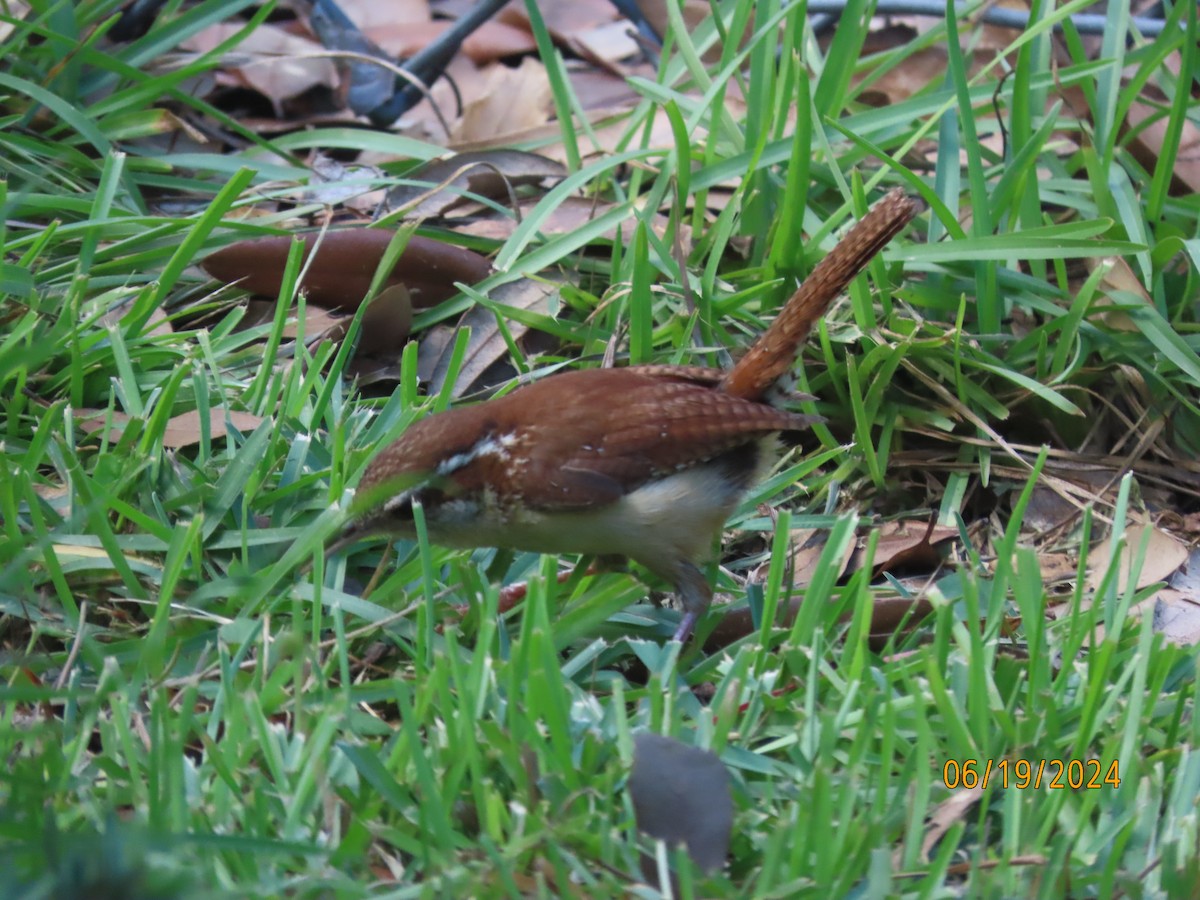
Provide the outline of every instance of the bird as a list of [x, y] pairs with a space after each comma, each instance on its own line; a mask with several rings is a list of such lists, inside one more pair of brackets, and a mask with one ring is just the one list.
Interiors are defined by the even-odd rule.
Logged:
[[353, 519], [325, 556], [369, 536], [415, 537], [414, 505], [420, 504], [430, 542], [452, 548], [492, 547], [552, 554], [575, 554], [633, 560], [675, 587], [683, 612], [672, 639], [686, 643], [711, 603], [713, 591], [700, 567], [710, 554], [731, 512], [777, 456], [778, 439], [808, 430], [814, 418], [771, 405], [769, 390], [791, 369], [810, 330], [853, 277], [924, 207], [898, 187], [881, 199], [815, 267], [766, 330], [731, 369], [665, 364], [575, 370], [553, 374], [490, 400], [427, 415], [372, 457], [356, 490]]

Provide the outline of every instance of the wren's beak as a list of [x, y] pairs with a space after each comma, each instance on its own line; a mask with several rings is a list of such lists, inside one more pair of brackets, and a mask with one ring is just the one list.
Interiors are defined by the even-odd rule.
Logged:
[[364, 530], [359, 522], [352, 522], [345, 528], [340, 536], [325, 549], [324, 556], [326, 563], [338, 552], [354, 544], [372, 533]]
[[387, 523], [392, 517], [385, 514], [375, 514], [351, 520], [343, 529], [341, 535], [326, 548], [324, 556], [327, 563], [334, 554], [367, 538], [387, 536], [394, 533], [395, 528], [389, 528]]
[[352, 518], [335, 541], [327, 547], [324, 554], [327, 561], [337, 552], [366, 538], [384, 536], [395, 533], [397, 520], [403, 520], [406, 514], [411, 515], [411, 507], [420, 490], [436, 482], [427, 473], [402, 473], [365, 488], [360, 486], [350, 508]]

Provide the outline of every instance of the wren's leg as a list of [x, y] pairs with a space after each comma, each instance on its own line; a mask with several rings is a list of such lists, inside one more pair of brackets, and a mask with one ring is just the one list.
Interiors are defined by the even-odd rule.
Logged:
[[714, 591], [700, 570], [691, 562], [680, 562], [676, 569], [676, 587], [683, 609], [683, 615], [679, 625], [674, 634], [673, 639], [685, 643], [691, 635], [699, 619], [709, 609]]

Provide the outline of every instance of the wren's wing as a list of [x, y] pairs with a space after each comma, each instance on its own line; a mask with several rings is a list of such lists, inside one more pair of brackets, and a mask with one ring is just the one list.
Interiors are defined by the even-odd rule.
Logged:
[[[563, 510], [611, 503], [654, 478], [663, 477], [750, 444], [773, 433], [807, 429], [813, 418], [731, 396], [692, 381], [663, 377], [637, 370], [596, 370], [575, 374], [594, 377], [580, 380], [572, 402], [558, 410], [558, 417], [550, 421], [539, 420], [514, 436], [513, 455], [524, 460], [520, 486], [521, 500], [531, 508]], [[511, 395], [513, 400], [535, 392], [532, 388]]]
[[476, 497], [503, 507], [561, 510], [602, 506], [614, 502], [649, 481], [716, 457], [775, 432], [805, 430], [812, 419], [713, 390], [714, 372], [697, 368], [639, 367], [630, 369], [587, 370], [558, 374], [487, 402], [430, 416], [417, 422], [372, 460], [358, 487], [366, 509], [397, 508], [416, 496], [432, 491], [442, 497]]

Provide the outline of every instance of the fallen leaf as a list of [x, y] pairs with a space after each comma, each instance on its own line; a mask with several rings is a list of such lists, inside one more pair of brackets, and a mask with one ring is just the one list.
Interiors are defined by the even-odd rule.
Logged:
[[[219, 80], [255, 90], [271, 101], [278, 115], [282, 117], [282, 103], [320, 85], [335, 90], [339, 82], [335, 62], [326, 55], [325, 48], [310, 39], [291, 34], [272, 24], [261, 24], [243, 38], [230, 56], [231, 63], [221, 70]], [[202, 30], [181, 43], [185, 49], [206, 54], [244, 29], [239, 23], [217, 23]]]
[[[468, 326], [471, 331], [465, 356], [450, 396], [457, 398], [468, 392], [489, 367], [508, 353], [508, 345], [498, 327], [495, 312], [483, 306], [475, 306], [463, 316], [455, 331]], [[558, 294], [558, 286], [541, 280], [521, 279], [501, 286], [490, 293], [490, 299], [496, 303], [522, 310], [550, 315], [551, 300]], [[433, 364], [427, 378], [432, 393], [440, 393], [448, 376], [454, 341], [448, 329], [435, 351], [432, 343], [422, 346], [426, 360]], [[513, 341], [519, 340], [528, 331], [528, 327], [516, 319], [508, 319], [505, 324]]]
[[34, 483], [33, 489], [37, 496], [48, 503], [53, 504], [70, 496], [72, 492], [70, 487], [65, 484], [52, 484]]
[[[568, 70], [571, 91], [578, 100], [581, 109], [586, 111], [607, 110], [610, 115], [618, 115], [620, 111], [632, 109], [641, 97], [631, 86], [627, 77], [620, 77], [609, 71], [592, 67], [583, 67]], [[642, 77], [652, 76], [652, 71], [633, 66], [627, 69]]]
[[552, 93], [548, 76], [543, 63], [531, 57], [525, 57], [517, 68], [513, 69], [498, 63], [492, 65], [482, 96], [466, 105], [462, 116], [452, 129], [453, 143], [480, 142], [486, 140], [490, 146], [504, 143], [509, 135], [548, 123], [552, 110]]
[[639, 830], [670, 845], [685, 845], [692, 860], [704, 871], [710, 872], [724, 865], [728, 851], [733, 820], [733, 805], [728, 771], [716, 754], [664, 736], [643, 732], [634, 736], [635, 758], [628, 785]]
[[106, 435], [107, 440], [114, 443], [120, 440], [124, 432], [126, 425], [133, 419], [129, 415], [120, 411], [90, 408], [79, 408], [74, 412], [78, 419], [78, 425], [84, 432], [90, 435], [104, 428], [111, 415], [111, 426]]
[[363, 212], [372, 211], [379, 206], [384, 193], [381, 183], [386, 177], [382, 171], [372, 166], [346, 165], [330, 156], [317, 152], [309, 164], [313, 174], [306, 189], [301, 192], [297, 199], [310, 199], [330, 207], [344, 206]]
[[343, 12], [369, 37], [378, 43], [380, 30], [395, 24], [408, 26], [431, 20], [432, 15], [428, 0], [391, 0], [383, 5], [376, 0], [339, 0], [338, 4]]
[[[811, 584], [816, 573], [818, 563], [825, 551], [826, 543], [819, 538], [808, 542], [797, 551], [793, 558], [793, 566], [794, 572], [793, 583], [796, 588], [803, 588]], [[841, 559], [835, 563], [837, 567], [834, 580], [839, 580], [845, 574], [856, 551], [854, 543], [848, 542]]]
[[[536, 52], [536, 41], [530, 32], [495, 20], [489, 20], [465, 39], [461, 47], [461, 53], [478, 67], [507, 58]], [[426, 22], [408, 23], [396, 22], [383, 25], [372, 32], [373, 40], [397, 58], [403, 59], [411, 56], [442, 36], [454, 24], [451, 20], [440, 19]]]
[[[922, 842], [921, 855], [922, 862], [928, 862], [932, 851], [953, 825], [963, 820], [972, 807], [983, 797], [984, 791], [981, 784], [973, 788], [960, 788], [953, 791], [949, 797], [937, 805], [928, 817], [925, 835]], [[902, 850], [898, 848], [895, 860], [896, 869], [900, 868]]]
[[413, 316], [412, 304], [409, 292], [403, 284], [395, 284], [383, 289], [369, 304], [363, 315], [357, 352], [362, 354], [398, 357], [410, 335]]
[[[307, 303], [304, 308], [305, 313], [303, 333], [305, 344], [324, 339], [339, 340], [344, 336], [347, 323], [347, 314], [329, 310], [315, 304]], [[242, 323], [249, 327], [273, 322], [277, 302], [262, 299], [252, 298], [247, 303], [247, 313]], [[283, 329], [283, 337], [294, 340], [300, 336], [299, 320], [289, 319]]]
[[[678, 0], [634, 0], [637, 8], [656, 34], [661, 37], [667, 34], [671, 27], [667, 3], [678, 3]], [[712, 16], [712, 8], [707, 0], [683, 0], [680, 11], [682, 19], [689, 31], [693, 31], [703, 22]], [[719, 60], [723, 51], [720, 40], [706, 50], [703, 57], [704, 61], [711, 64]]]
[[[897, 635], [903, 625], [910, 630], [922, 622], [933, 610], [933, 605], [927, 598], [918, 595], [912, 597], [888, 595], [876, 589], [874, 601], [871, 608], [871, 620], [869, 628], [869, 641], [873, 649], [878, 651]], [[915, 587], [918, 591], [925, 586], [926, 579], [922, 579], [922, 585]]]
[[[539, 3], [539, 11], [547, 28], [554, 40], [560, 43], [568, 43], [573, 37], [621, 18], [616, 6], [608, 0], [559, 0], [552, 2], [543, 1]], [[511, 3], [502, 8], [498, 16], [499, 20], [524, 30], [532, 30], [524, 3]]]
[[633, 27], [630, 22], [623, 20], [603, 24], [577, 34], [571, 40], [572, 47], [584, 57], [603, 63], [612, 63], [629, 58], [641, 52], [641, 48], [633, 36]]
[[31, 5], [23, 0], [15, 0], [7, 5], [4, 18], [0, 20], [0, 41], [6, 41], [13, 30], [23, 21], [31, 9]]
[[1200, 599], [1194, 595], [1168, 588], [1157, 592], [1153, 599], [1153, 630], [1163, 635], [1166, 641], [1181, 646], [1193, 646], [1200, 642]]
[[[1100, 288], [1116, 302], [1127, 306], [1130, 298], [1136, 298], [1153, 307], [1153, 302], [1143, 285], [1122, 257], [1091, 257], [1084, 260], [1088, 273], [1093, 272], [1102, 265], [1107, 267], [1106, 273], [1101, 277]], [[1140, 330], [1124, 309], [1107, 308], [1089, 315], [1090, 319], [1100, 321], [1116, 331], [1136, 332]]]
[[[358, 228], [326, 232], [301, 284], [311, 303], [353, 312], [363, 300], [395, 232], [383, 229]], [[416, 308], [429, 307], [458, 293], [454, 283], [475, 284], [492, 274], [488, 259], [471, 251], [428, 238], [413, 235], [387, 279], [388, 284], [404, 283]], [[256, 295], [277, 296], [293, 237], [285, 235], [239, 241], [209, 255], [199, 265], [215, 279], [235, 284]], [[306, 245], [305, 254], [312, 253], [320, 234], [311, 232], [301, 235]]]
[[[165, 425], [162, 442], [164, 448], [176, 449], [198, 443], [200, 439], [200, 413], [196, 409], [173, 417]], [[103, 428], [110, 413], [106, 410], [80, 408], [77, 412], [80, 427], [89, 434]], [[108, 441], [119, 441], [128, 425], [136, 421], [140, 425], [142, 421], [119, 411], [111, 411], [112, 426], [108, 434]], [[209, 411], [210, 434], [214, 438], [223, 438], [226, 434], [226, 411], [221, 407], [212, 407]], [[230, 422], [240, 431], [251, 431], [263, 422], [262, 418], [245, 412], [229, 411]]]
[[[162, 439], [163, 448], [177, 449], [199, 443], [201, 436], [201, 414], [197, 409], [172, 417], [166, 424]], [[227, 434], [226, 418], [238, 430], [244, 433], [255, 430], [264, 420], [260, 417], [246, 412], [228, 411], [220, 407], [211, 407], [208, 412], [208, 420], [210, 435], [216, 439], [224, 438]]]
[[1053, 598], [1057, 592], [1057, 588], [1064, 585], [1070, 586], [1074, 581], [1078, 573], [1078, 559], [1066, 553], [1039, 553], [1038, 559], [1042, 583], [1046, 586], [1048, 595]]
[[508, 206], [514, 188], [523, 185], [536, 185], [552, 179], [559, 180], [567, 176], [567, 169], [561, 163], [533, 153], [507, 149], [462, 152], [446, 159], [436, 160], [421, 166], [405, 175], [405, 180], [413, 183], [400, 185], [387, 193], [387, 205], [390, 210], [412, 205], [405, 214], [417, 218], [441, 215], [451, 208], [471, 200], [463, 196], [464, 192], [499, 200]]
[[[1118, 594], [1123, 594], [1127, 589], [1131, 571], [1131, 561], [1136, 553], [1140, 553], [1143, 540], [1148, 540], [1146, 552], [1135, 589], [1139, 589], [1167, 579], [1187, 560], [1188, 554], [1186, 547], [1170, 534], [1152, 525], [1142, 524], [1131, 524], [1125, 529], [1123, 546], [1119, 557], [1116, 590]], [[1097, 592], [1108, 570], [1109, 560], [1112, 554], [1113, 540], [1111, 535], [1089, 552], [1088, 585], [1093, 592]]]
[[1186, 562], [1173, 573], [1168, 580], [1168, 586], [1200, 600], [1200, 547], [1194, 547], [1190, 551]]
[[[932, 568], [941, 562], [941, 554], [934, 548], [939, 544], [959, 538], [959, 530], [955, 527], [934, 525], [926, 522], [910, 520], [885, 523], [878, 529], [880, 535], [876, 547], [874, 561], [876, 574], [893, 569], [912, 566]], [[865, 548], [866, 542], [860, 544]]]
[[[567, 197], [553, 209], [540, 225], [539, 233], [547, 237], [572, 233], [613, 208], [616, 204], [593, 197]], [[519, 222], [514, 216], [478, 205], [476, 207], [457, 210], [453, 217], [444, 220], [444, 224], [460, 234], [500, 241], [506, 240], [515, 230]], [[642, 217], [650, 226], [654, 234], [661, 238], [666, 236], [671, 220], [660, 212]], [[615, 241], [621, 228], [628, 235], [629, 223], [620, 223], [595, 236], [594, 241]], [[523, 219], [541, 200], [541, 197], [525, 198], [518, 204]], [[687, 246], [691, 242], [690, 227], [685, 224], [681, 228], [681, 238]]]
[[[1169, 117], [1152, 105], [1135, 101], [1131, 106], [1127, 115], [1127, 123], [1131, 129], [1145, 124], [1130, 142], [1130, 148], [1136, 158], [1151, 171], [1158, 166], [1169, 125]], [[1172, 173], [1172, 195], [1194, 194], [1200, 192], [1200, 129], [1188, 118], [1184, 118]]]

